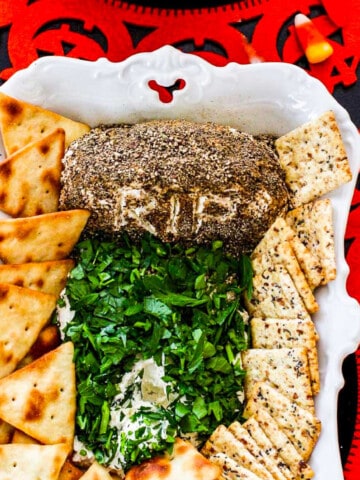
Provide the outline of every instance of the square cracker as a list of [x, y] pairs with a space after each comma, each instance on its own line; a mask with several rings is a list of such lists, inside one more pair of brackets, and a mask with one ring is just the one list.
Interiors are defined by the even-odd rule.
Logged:
[[208, 459], [214, 464], [219, 466], [222, 470], [221, 479], [226, 480], [261, 480], [261, 477], [260, 477], [236, 462], [226, 454], [221, 452], [213, 453], [208, 456]]
[[267, 451], [262, 449], [253, 438], [249, 433], [239, 422], [235, 421], [227, 428], [234, 436], [238, 440], [246, 447], [257, 460], [261, 464], [270, 472], [274, 480], [286, 480], [286, 477], [278, 467], [277, 463], [274, 460], [268, 453]]
[[303, 459], [299, 454], [292, 443], [271, 415], [265, 410], [260, 407], [255, 414], [250, 417], [245, 423], [245, 424], [249, 421], [256, 422], [274, 446], [279, 455], [297, 480], [310, 480], [315, 475], [311, 468]]
[[252, 390], [259, 381], [267, 381], [276, 387], [284, 395], [297, 404], [313, 413], [315, 411], [311, 385], [311, 380], [308, 362], [307, 349], [304, 347], [294, 347], [296, 348], [250, 349], [241, 353], [242, 363], [245, 370], [245, 380], [244, 385], [245, 399], [250, 398]]
[[296, 208], [288, 212], [286, 216], [286, 221], [307, 248], [317, 257], [323, 273], [321, 284], [323, 285], [336, 278], [336, 263], [334, 239], [333, 216], [332, 205], [330, 199], [319, 199]]
[[264, 480], [273, 480], [273, 478], [269, 471], [260, 463], [258, 461], [240, 441], [236, 439], [234, 435], [223, 425], [219, 425], [207, 441], [202, 449], [202, 452], [206, 458], [213, 454], [220, 453], [224, 453], [238, 464], [241, 465], [255, 474]]
[[337, 188], [343, 184], [351, 180], [352, 176], [344, 144], [333, 112], [329, 110], [316, 119], [299, 127], [277, 139], [275, 145], [281, 166], [285, 172], [285, 181], [292, 194], [292, 202], [295, 207], [313, 200]]
[[0, 92], [0, 128], [6, 153], [9, 155], [22, 148], [26, 145], [47, 135], [57, 128], [62, 128], [65, 132], [65, 148], [67, 148], [71, 142], [88, 132], [90, 129], [89, 125], [74, 121], [61, 115], [12, 97]]
[[0, 219], [0, 259], [7, 264], [18, 264], [32, 262], [39, 262], [65, 259], [70, 253], [77, 242], [85, 226], [90, 214], [89, 210], [76, 210], [62, 211], [30, 217], [12, 219], [14, 218]]
[[63, 129], [57, 129], [47, 136], [30, 144], [13, 154], [0, 164], [0, 210], [13, 217], [25, 217], [54, 212], [58, 209], [60, 190], [60, 179], [62, 167], [62, 158], [64, 154], [64, 147], [65, 133]]
[[283, 265], [289, 274], [309, 313], [315, 313], [319, 308], [315, 298], [311, 289], [300, 266], [292, 246], [288, 240], [284, 240], [268, 250], [260, 254], [252, 256], [252, 264], [254, 273], [261, 273], [264, 269], [269, 268], [273, 265], [278, 264]]
[[257, 421], [254, 416], [249, 417], [242, 425], [247, 431], [263, 451], [265, 451], [267, 456], [271, 458], [283, 475], [287, 480], [295, 480], [295, 476], [291, 471], [288, 466], [281, 457], [276, 447], [266, 435]]
[[298, 238], [294, 229], [290, 227], [285, 218], [278, 217], [273, 223], [255, 249], [250, 257], [254, 261], [264, 255], [269, 251], [276, 248], [280, 245], [286, 242], [289, 243], [305, 276], [311, 290], [317, 287], [322, 282], [322, 269], [317, 256], [310, 252], [306, 246]]
[[303, 244], [298, 236], [295, 233], [291, 243], [291, 244], [300, 266], [311, 289], [313, 290], [321, 284], [323, 280], [323, 272], [322, 267], [318, 258], [310, 249]]
[[253, 348], [260, 349], [264, 349], [306, 347], [311, 381], [311, 385], [313, 396], [320, 392], [320, 382], [319, 367], [317, 347], [318, 336], [313, 321], [308, 319], [251, 318], [250, 325], [252, 344]]
[[44, 355], [30, 364], [14, 372], [0, 380], [0, 418], [42, 443], [53, 445], [59, 443], [65, 444], [68, 453], [72, 450], [73, 446], [75, 422], [76, 400], [75, 367], [73, 361], [74, 348], [72, 342], [65, 342], [56, 349]]
[[285, 268], [281, 265], [275, 265], [259, 274], [255, 275], [253, 279], [253, 291], [251, 299], [245, 298], [245, 302], [248, 310], [252, 316], [282, 318], [309, 318], [309, 314], [290, 276]]
[[244, 412], [244, 417], [248, 418], [252, 415], [257, 414], [260, 408], [264, 409], [272, 416], [279, 426], [292, 442], [295, 448], [304, 461], [308, 460], [314, 448], [320, 434], [321, 424], [314, 414], [308, 410], [303, 408], [293, 401], [267, 382], [258, 382], [253, 388], [251, 392], [251, 396], [247, 401]]

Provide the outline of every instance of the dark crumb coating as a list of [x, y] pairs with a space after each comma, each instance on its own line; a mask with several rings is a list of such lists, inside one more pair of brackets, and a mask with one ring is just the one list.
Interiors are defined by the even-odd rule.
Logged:
[[87, 225], [87, 232], [103, 231], [112, 235], [124, 229], [136, 236], [148, 230], [164, 241], [183, 241], [187, 243], [207, 243], [215, 239], [223, 240], [229, 251], [234, 255], [251, 251], [275, 219], [287, 207], [288, 195], [283, 172], [272, 149], [252, 137], [233, 128], [210, 123], [200, 124], [179, 120], [169, 121], [154, 121], [132, 125], [102, 126], [95, 128], [81, 138], [72, 143], [65, 155], [60, 202], [60, 209], [88, 208], [92, 213]]

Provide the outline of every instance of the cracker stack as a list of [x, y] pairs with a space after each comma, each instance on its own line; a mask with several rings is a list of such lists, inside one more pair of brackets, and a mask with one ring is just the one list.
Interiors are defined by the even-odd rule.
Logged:
[[228, 427], [222, 425], [217, 428], [204, 447], [203, 453], [215, 463], [222, 466], [224, 479], [310, 479], [315, 474], [307, 463], [320, 434], [321, 425], [315, 414], [314, 396], [320, 392], [320, 380], [317, 349], [318, 335], [311, 316], [319, 309], [315, 295], [316, 288], [336, 279], [336, 270], [332, 205], [329, 199], [319, 197], [341, 186], [352, 178], [345, 150], [333, 112], [327, 112], [317, 119], [276, 140], [275, 145], [286, 179], [290, 194], [292, 208], [282, 217], [277, 218], [250, 256], [253, 269], [253, 293], [245, 301], [250, 317], [250, 328], [251, 348], [241, 354], [245, 377], [244, 387], [245, 407], [243, 414], [247, 421], [241, 425], [235, 422]]

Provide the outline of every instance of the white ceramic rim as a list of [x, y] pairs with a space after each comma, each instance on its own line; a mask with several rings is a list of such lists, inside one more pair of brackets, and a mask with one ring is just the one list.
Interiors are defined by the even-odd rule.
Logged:
[[[237, 127], [251, 133], [270, 133], [279, 135], [315, 118], [327, 110], [333, 110], [341, 131], [353, 174], [353, 180], [330, 194], [334, 210], [335, 240], [338, 273], [336, 280], [315, 292], [321, 310], [313, 317], [320, 337], [319, 348], [321, 391], [316, 400], [317, 415], [322, 422], [322, 433], [310, 461], [317, 480], [339, 480], [343, 478], [337, 435], [337, 395], [343, 384], [342, 365], [344, 357], [355, 351], [360, 341], [360, 309], [358, 303], [346, 293], [346, 281], [349, 271], [344, 256], [344, 237], [348, 214], [360, 164], [360, 141], [358, 132], [344, 108], [329, 94], [324, 85], [296, 66], [282, 63], [262, 63], [250, 65], [229, 64], [224, 67], [214, 67], [199, 57], [183, 53], [169, 46], [165, 46], [153, 52], [137, 54], [120, 63], [113, 63], [105, 59], [91, 62], [61, 57], [45, 57], [36, 61], [26, 69], [16, 73], [1, 87], [1, 91], [15, 97], [46, 108], [93, 126], [102, 123], [131, 123], [153, 119], [183, 118], [199, 122], [212, 121]], [[148, 82], [155, 79], [159, 85], [171, 86], [179, 79], [185, 80], [185, 88], [173, 92], [173, 100], [168, 103], [161, 102], [157, 93], [149, 87]], [[0, 157], [4, 154], [0, 147]]]

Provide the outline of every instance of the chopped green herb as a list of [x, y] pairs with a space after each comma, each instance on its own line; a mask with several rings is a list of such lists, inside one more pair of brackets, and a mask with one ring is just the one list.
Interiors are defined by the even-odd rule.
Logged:
[[[76, 432], [78, 439], [103, 463], [115, 462], [124, 469], [170, 447], [177, 435], [196, 433], [201, 443], [221, 422], [226, 424], [241, 418], [242, 406], [237, 394], [242, 391], [244, 373], [241, 367], [238, 353], [248, 347], [247, 326], [243, 319], [242, 293], [251, 291], [252, 274], [250, 261], [246, 256], [236, 260], [224, 253], [222, 243], [215, 242], [209, 247], [198, 246], [189, 248], [164, 243], [146, 234], [137, 245], [125, 235], [117, 241], [102, 241], [97, 238], [84, 240], [76, 247], [77, 265], [71, 273], [66, 290], [66, 295], [75, 314], [64, 328], [65, 339], [74, 341], [78, 394]], [[139, 361], [153, 360], [163, 372], [161, 381], [165, 388], [165, 400], [157, 401], [158, 387], [150, 386], [146, 392], [152, 402], [139, 398], [146, 374], [143, 366], [134, 374]]]

